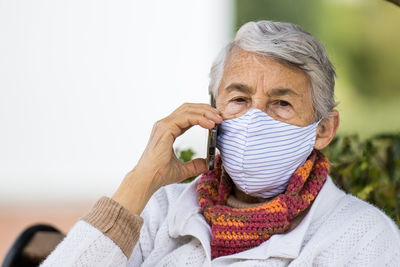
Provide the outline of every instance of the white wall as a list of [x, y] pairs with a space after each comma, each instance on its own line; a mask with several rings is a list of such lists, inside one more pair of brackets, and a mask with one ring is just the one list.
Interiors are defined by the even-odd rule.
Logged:
[[[38, 1], [18, 0], [0, 0], [0, 198], [1, 204], [14, 203], [95, 199], [102, 195], [111, 195], [127, 172], [134, 166], [146, 144], [153, 122], [167, 115], [184, 102], [208, 102], [207, 88], [209, 67], [216, 54], [228, 41], [231, 36], [232, 22], [232, 5], [230, 0], [117, 1], [107, 0], [86, 1], [78, 0], [42, 0]], [[205, 157], [206, 131], [198, 127], [177, 140], [176, 146], [180, 148], [192, 147], [201, 156]]]

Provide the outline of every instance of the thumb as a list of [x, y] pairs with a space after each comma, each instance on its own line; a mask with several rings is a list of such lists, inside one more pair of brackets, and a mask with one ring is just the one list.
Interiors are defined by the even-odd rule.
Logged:
[[206, 159], [201, 158], [197, 158], [197, 159], [192, 160], [183, 164], [183, 176], [186, 178], [194, 176], [196, 176], [207, 171], [208, 171], [207, 162], [206, 164]]

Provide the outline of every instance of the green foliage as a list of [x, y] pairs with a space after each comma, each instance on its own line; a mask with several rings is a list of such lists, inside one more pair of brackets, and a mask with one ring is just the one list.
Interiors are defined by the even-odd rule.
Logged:
[[236, 0], [235, 17], [236, 22], [235, 28], [236, 26], [235, 32], [243, 24], [249, 21], [268, 20], [293, 22], [309, 30], [315, 29], [320, 22], [320, 16], [319, 12], [322, 7], [322, 0], [295, 0], [297, 1], [285, 0], [278, 1], [272, 0]]
[[183, 150], [179, 152], [179, 160], [184, 161], [182, 162], [187, 162], [191, 160], [192, 160], [192, 159], [195, 154], [195, 153], [192, 149], [188, 148], [190, 149]]
[[[179, 160], [181, 160], [183, 162], [187, 162], [193, 159], [195, 152], [191, 149], [190, 148], [185, 150], [180, 151], [178, 150], [177, 152]], [[190, 177], [181, 182], [182, 183], [188, 183], [194, 180], [197, 177]]]
[[394, 134], [386, 135], [382, 134], [363, 140], [356, 135], [348, 136], [338, 136], [332, 142], [324, 151], [325, 154], [332, 163], [330, 174], [337, 185], [347, 192], [373, 204], [384, 210], [390, 216], [400, 225], [400, 134]]

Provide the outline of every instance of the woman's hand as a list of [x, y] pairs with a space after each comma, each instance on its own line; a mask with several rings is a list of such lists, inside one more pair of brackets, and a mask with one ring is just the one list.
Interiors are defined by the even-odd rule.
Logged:
[[222, 122], [219, 111], [207, 104], [192, 104], [188, 103], [181, 106], [168, 116], [154, 124], [150, 138], [146, 147], [139, 161], [134, 169], [126, 175], [124, 180], [112, 198], [136, 214], [140, 213], [153, 193], [158, 190], [161, 186], [181, 181], [189, 177], [197, 175], [207, 171], [207, 167], [206, 160], [200, 158], [184, 163], [179, 160], [176, 156], [173, 149], [173, 144], [176, 138], [195, 125], [199, 125], [207, 130]]

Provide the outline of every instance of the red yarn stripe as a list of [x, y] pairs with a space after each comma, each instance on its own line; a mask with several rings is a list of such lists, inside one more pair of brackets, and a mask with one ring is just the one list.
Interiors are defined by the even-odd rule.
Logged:
[[255, 208], [237, 209], [226, 206], [227, 199], [232, 191], [232, 182], [227, 173], [223, 170], [221, 157], [216, 157], [216, 167], [214, 170], [204, 173], [197, 183], [197, 193], [199, 205], [206, 220], [210, 225], [212, 233], [211, 248], [212, 258], [234, 254], [257, 246], [269, 239], [272, 235], [286, 232], [291, 224], [294, 218], [310, 206], [318, 194], [327, 178], [329, 171], [329, 163], [327, 159], [321, 152], [314, 150], [311, 154], [306, 162], [294, 172], [289, 181], [287, 188], [284, 193], [277, 196], [268, 202]]

